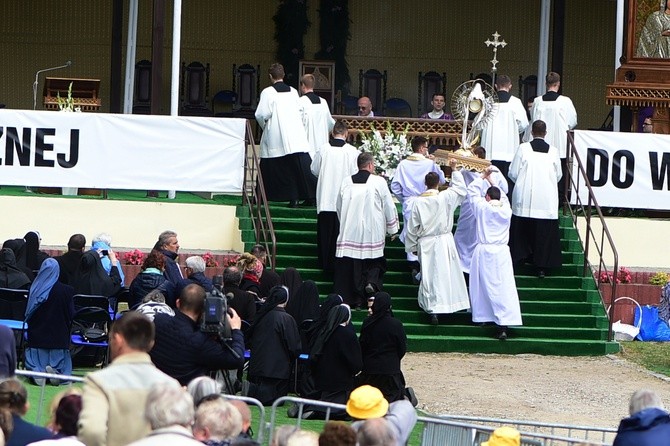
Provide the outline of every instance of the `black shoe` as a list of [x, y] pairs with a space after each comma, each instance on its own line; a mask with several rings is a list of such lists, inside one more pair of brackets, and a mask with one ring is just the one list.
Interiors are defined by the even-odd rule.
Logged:
[[308, 207], [312, 207], [316, 206], [316, 200], [314, 199], [307, 199], [300, 203], [300, 206]]
[[506, 340], [508, 337], [507, 333], [505, 330], [501, 330], [496, 334], [495, 338], [502, 341]]
[[439, 322], [437, 314], [431, 314], [430, 324], [433, 325], [438, 325], [439, 323]]
[[418, 276], [419, 272], [418, 270], [413, 268], [411, 271], [411, 273], [412, 281], [413, 285], [419, 285], [420, 283], [420, 279], [416, 276]]
[[366, 285], [364, 289], [366, 294], [369, 296], [371, 296], [375, 294], [376, 292], [375, 286], [371, 283], [366, 284]]
[[407, 398], [415, 408], [418, 404], [418, 400], [412, 387], [408, 387], [405, 389], [405, 393]]
[[299, 206], [299, 204], [297, 200], [291, 200], [289, 203], [288, 207], [291, 208], [298, 208]]
[[545, 271], [543, 270], [539, 270], [538, 273], [538, 278], [542, 279], [545, 278]]

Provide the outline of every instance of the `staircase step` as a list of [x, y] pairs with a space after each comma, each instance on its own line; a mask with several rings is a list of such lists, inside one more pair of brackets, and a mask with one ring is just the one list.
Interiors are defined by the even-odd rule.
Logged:
[[[471, 321], [471, 313], [463, 312], [440, 316], [440, 325], [430, 325], [428, 315], [419, 307], [417, 299], [418, 286], [412, 284], [408, 269], [403, 245], [399, 240], [387, 241], [385, 252], [388, 270], [384, 278], [384, 288], [393, 298], [394, 316], [403, 322], [408, 336], [408, 350], [413, 351], [438, 352], [447, 351], [514, 354], [525, 353], [564, 355], [603, 355], [618, 351], [618, 344], [607, 340], [608, 319], [604, 311], [597, 285], [588, 271], [584, 277], [584, 255], [578, 232], [574, 227], [570, 216], [559, 216], [563, 266], [551, 270], [544, 279], [536, 277], [536, 269], [530, 265], [519, 266], [515, 271], [515, 280], [520, 298], [523, 326], [510, 329], [510, 338], [503, 342], [494, 339], [495, 326], [475, 326]], [[273, 203], [270, 207], [277, 243], [277, 269], [280, 271], [289, 266], [297, 267], [304, 279], [315, 280], [323, 298], [332, 290], [332, 275], [316, 268], [316, 208], [289, 208], [287, 203]], [[252, 244], [255, 236], [247, 210], [237, 210], [245, 246]], [[367, 311], [354, 311], [352, 319], [358, 330], [366, 315]]]

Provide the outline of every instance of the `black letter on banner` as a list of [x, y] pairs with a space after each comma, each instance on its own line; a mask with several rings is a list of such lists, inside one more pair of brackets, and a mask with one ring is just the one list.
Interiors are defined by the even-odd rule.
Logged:
[[[607, 151], [600, 149], [589, 148], [587, 151], [587, 164], [586, 175], [592, 187], [599, 187], [605, 185], [607, 182], [607, 178], [609, 161], [609, 157]], [[598, 179], [596, 180], [594, 176], [595, 165], [597, 156], [600, 160], [600, 166]]]
[[[624, 150], [616, 151], [612, 160], [612, 182], [614, 186], [620, 189], [624, 189], [629, 187], [632, 185], [634, 178], [634, 174], [635, 158], [631, 151]], [[625, 177], [623, 181], [620, 179], [621, 175], [621, 159], [626, 158], [626, 166]]]
[[17, 127], [7, 127], [7, 134], [5, 158], [6, 158], [6, 165], [13, 165], [13, 161], [14, 147], [16, 150], [20, 166], [28, 166], [30, 162], [31, 128], [23, 128], [23, 142], [19, 139]]
[[46, 134], [51, 136], [55, 135], [55, 128], [37, 128], [36, 131], [35, 163], [35, 167], [54, 167], [54, 160], [44, 160], [44, 151], [53, 151], [53, 144], [44, 144], [44, 138]]
[[71, 129], [70, 142], [70, 159], [66, 160], [64, 155], [59, 153], [57, 156], [58, 163], [60, 167], [67, 168], [71, 168], [75, 166], [78, 161], [79, 143], [79, 129]]
[[654, 190], [662, 190], [665, 177], [668, 181], [668, 190], [670, 190], [670, 153], [663, 153], [660, 170], [658, 164], [658, 153], [654, 152], [649, 152], [650, 164], [650, 170], [652, 186]]

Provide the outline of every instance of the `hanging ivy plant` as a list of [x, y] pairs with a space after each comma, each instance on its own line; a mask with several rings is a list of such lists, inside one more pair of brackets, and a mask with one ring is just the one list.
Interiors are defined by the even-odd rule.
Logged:
[[279, 3], [277, 11], [273, 19], [275, 23], [275, 40], [277, 43], [277, 60], [284, 66], [285, 72], [285, 82], [297, 88], [299, 79], [299, 61], [304, 58], [304, 37], [310, 25], [307, 14], [307, 7], [306, 0], [284, 0]]
[[335, 82], [336, 90], [341, 90], [345, 94], [349, 94], [350, 90], [350, 78], [348, 64], [346, 60], [346, 51], [348, 42], [350, 38], [350, 22], [349, 15], [348, 0], [320, 0], [319, 18], [320, 22], [320, 28], [319, 32], [320, 42], [320, 50], [315, 54], [315, 58], [319, 60], [332, 60], [336, 62], [335, 75]]

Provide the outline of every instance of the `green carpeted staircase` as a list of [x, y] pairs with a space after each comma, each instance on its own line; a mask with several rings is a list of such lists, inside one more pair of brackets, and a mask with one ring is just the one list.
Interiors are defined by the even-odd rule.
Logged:
[[[531, 267], [521, 267], [516, 278], [524, 326], [510, 329], [510, 338], [504, 342], [492, 338], [496, 329], [492, 326], [474, 326], [469, 313], [462, 312], [440, 316], [440, 325], [430, 325], [428, 316], [418, 307], [417, 298], [418, 286], [412, 285], [403, 246], [399, 240], [387, 243], [385, 251], [388, 269], [384, 277], [384, 289], [392, 296], [394, 316], [403, 322], [408, 338], [408, 350], [416, 352], [451, 352], [516, 354], [527, 353], [574, 356], [581, 355], [601, 355], [618, 352], [618, 343], [607, 341], [607, 319], [596, 284], [591, 276], [582, 277], [583, 250], [570, 218], [564, 217], [560, 220], [562, 237], [563, 266], [543, 279], [536, 278]], [[316, 267], [316, 208], [290, 209], [286, 204], [271, 204], [271, 213], [277, 240], [277, 271], [292, 266], [299, 270], [303, 279], [312, 279], [317, 283], [322, 298], [332, 290], [332, 277]], [[254, 235], [247, 211], [238, 207], [240, 226], [247, 251], [254, 243]], [[354, 322], [358, 327], [367, 313], [363, 311], [354, 311]]]

